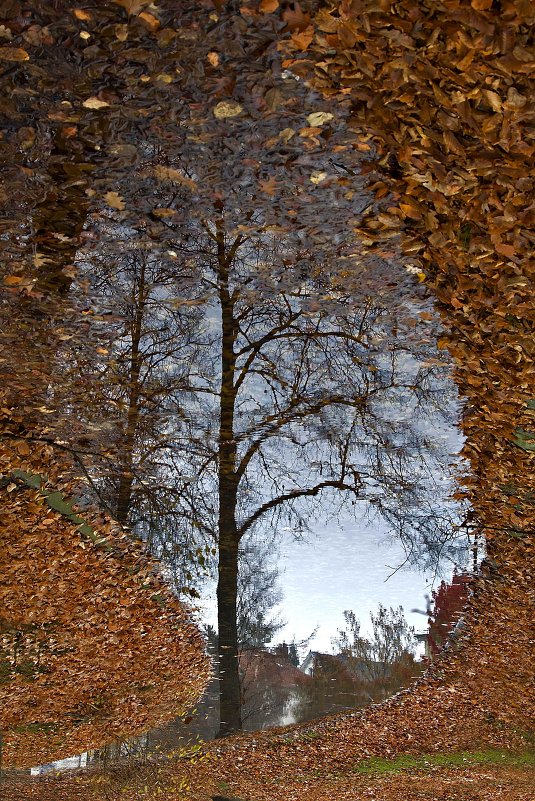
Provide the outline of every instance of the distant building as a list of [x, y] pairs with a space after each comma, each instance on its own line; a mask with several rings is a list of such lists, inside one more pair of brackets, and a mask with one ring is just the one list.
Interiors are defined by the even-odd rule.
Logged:
[[44, 775], [51, 772], [70, 770], [87, 766], [87, 761], [88, 755], [86, 751], [82, 754], [74, 757], [67, 758], [35, 767], [31, 768], [30, 772], [32, 776], [40, 775]]
[[426, 659], [431, 659], [431, 651], [429, 631], [424, 632], [420, 632], [414, 634], [419, 643], [423, 644], [424, 648], [424, 654], [423, 654]]

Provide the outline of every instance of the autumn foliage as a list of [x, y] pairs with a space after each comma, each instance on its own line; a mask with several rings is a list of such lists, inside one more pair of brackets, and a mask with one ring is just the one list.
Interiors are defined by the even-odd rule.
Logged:
[[[399, 0], [347, 0], [322, 7], [315, 15], [294, 4], [282, 9], [274, 2], [235, 11], [242, 29], [273, 13], [285, 61], [282, 66], [311, 81], [319, 91], [351, 108], [351, 125], [359, 137], [359, 150], [369, 155], [368, 186], [379, 202], [351, 231], [363, 258], [374, 252], [402, 259], [435, 296], [447, 332], [439, 342], [455, 358], [455, 378], [463, 400], [464, 452], [471, 469], [459, 494], [470, 500], [479, 532], [486, 538], [487, 560], [467, 606], [465, 627], [458, 647], [437, 659], [430, 673], [403, 695], [358, 715], [334, 717], [310, 728], [240, 740], [213, 749], [217, 761], [204, 785], [214, 793], [220, 780], [236, 794], [242, 787], [249, 798], [272, 798], [274, 774], [288, 788], [306, 780], [308, 770], [342, 770], [369, 756], [467, 747], [481, 742], [518, 746], [518, 729], [532, 729], [534, 706], [532, 649], [535, 492], [534, 473], [535, 406], [533, 348], [535, 270], [532, 262], [533, 124], [531, 27], [535, 10], [529, 0]], [[24, 616], [7, 618], [11, 627], [31, 626], [27, 649], [35, 654], [35, 642], [46, 634], [53, 682], [56, 670], [78, 670], [78, 654], [94, 666], [94, 677], [84, 669], [83, 679], [97, 708], [104, 681], [111, 681], [108, 699], [111, 714], [127, 679], [127, 713], [135, 729], [149, 720], [138, 704], [151, 661], [137, 669], [124, 663], [108, 672], [101, 658], [111, 636], [124, 644], [130, 621], [122, 616], [120, 599], [128, 595], [142, 616], [136, 619], [132, 648], [137, 654], [143, 631], [159, 624], [141, 601], [155, 594], [126, 571], [116, 556], [125, 540], [100, 522], [113, 550], [109, 557], [93, 543], [81, 549], [79, 535], [60, 513], [49, 511], [39, 492], [12, 478], [1, 492], [7, 497], [5, 530], [20, 538], [27, 557], [11, 568], [29, 583], [33, 559], [48, 583], [45, 608], [38, 591], [22, 599], [10, 580], [8, 592], [28, 606]], [[79, 638], [71, 655], [57, 651], [72, 643], [56, 602], [67, 596], [51, 569], [71, 575], [69, 565], [77, 565], [77, 575], [100, 574], [102, 620], [95, 619], [80, 586], [69, 601], [95, 638], [96, 651]], [[100, 124], [92, 114], [118, 102], [113, 92], [93, 95], [90, 82], [75, 109], [48, 108], [64, 131], [57, 147], [75, 148], [69, 130], [79, 125], [94, 135]], [[14, 728], [33, 722], [27, 691], [29, 679], [20, 673], [12, 677], [14, 709], [6, 723]], [[11, 441], [1, 471], [11, 478], [14, 468], [41, 474], [51, 456], [39, 451], [37, 465], [16, 450]], [[31, 47], [48, 47], [44, 39], [30, 46], [18, 37], [5, 48], [3, 58], [11, 64], [28, 61]], [[153, 33], [159, 27], [142, 3], [120, 4], [130, 8], [134, 25]], [[220, 83], [222, 114], [232, 116], [232, 80]], [[44, 554], [43, 522], [57, 530], [54, 558]], [[27, 285], [23, 268], [8, 273], [5, 285], [17, 291]], [[14, 731], [13, 750], [27, 763], [27, 735]], [[30, 176], [23, 172], [12, 179], [21, 192], [37, 193]], [[100, 733], [100, 712], [83, 705], [72, 713], [83, 714]], [[30, 679], [45, 705], [45, 672]], [[114, 605], [105, 594], [112, 583], [124, 587]], [[55, 723], [59, 710], [43, 706], [43, 722]], [[157, 56], [146, 50], [136, 55], [152, 66]], [[158, 715], [164, 696], [151, 688]], [[57, 620], [55, 641], [44, 624]], [[161, 29], [156, 35], [164, 50], [167, 33]], [[70, 704], [58, 680], [59, 699]]]
[[354, 126], [377, 155], [370, 173], [370, 187], [386, 201], [382, 213], [368, 217], [356, 231], [363, 249], [401, 247], [409, 267], [420, 273], [437, 300], [448, 333], [438, 344], [449, 349], [456, 361], [455, 378], [465, 402], [462, 427], [467, 439], [463, 452], [472, 467], [462, 495], [469, 498], [487, 545], [487, 563], [470, 602], [463, 647], [443, 668], [446, 676], [474, 698], [480, 708], [502, 719], [529, 725], [533, 719], [533, 674], [528, 662], [533, 596], [534, 532], [533, 434], [535, 400], [533, 396], [533, 283], [535, 275], [531, 259], [533, 164], [531, 69], [534, 61], [529, 38], [534, 6], [521, 0], [499, 3], [499, 12], [490, 0], [386, 3], [356, 0], [322, 8], [314, 19], [314, 39], [303, 56], [292, 39], [282, 45], [288, 55], [287, 66], [309, 76], [324, 93], [351, 100]]

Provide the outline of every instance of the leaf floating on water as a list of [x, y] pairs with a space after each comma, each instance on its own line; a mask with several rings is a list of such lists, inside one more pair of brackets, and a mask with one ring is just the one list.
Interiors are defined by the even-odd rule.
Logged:
[[30, 57], [26, 50], [22, 48], [4, 47], [0, 47], [0, 61], [21, 62], [28, 61]]
[[73, 14], [78, 20], [85, 21], [91, 20], [91, 14], [86, 11], [82, 9], [73, 9]]
[[82, 103], [85, 108], [93, 109], [97, 110], [103, 108], [111, 106], [108, 102], [101, 100], [95, 96], [91, 96]]
[[261, 0], [259, 7], [259, 11], [262, 13], [273, 13], [279, 6], [279, 0]]
[[328, 177], [326, 172], [322, 171], [314, 171], [310, 176], [310, 180], [313, 184], [317, 184], [316, 185], [321, 183]]
[[125, 206], [125, 203], [123, 199], [117, 192], [113, 191], [109, 191], [103, 196], [108, 206], [120, 211], [124, 210]]
[[175, 183], [184, 185], [192, 190], [196, 188], [196, 182], [184, 175], [177, 169], [161, 165], [157, 165], [154, 169], [153, 174], [160, 180], [169, 180]]
[[331, 112], [313, 112], [307, 116], [307, 120], [310, 126], [313, 127], [321, 126], [335, 118]]
[[214, 107], [213, 112], [214, 116], [218, 119], [223, 119], [238, 116], [243, 110], [242, 106], [235, 101], [221, 101]]

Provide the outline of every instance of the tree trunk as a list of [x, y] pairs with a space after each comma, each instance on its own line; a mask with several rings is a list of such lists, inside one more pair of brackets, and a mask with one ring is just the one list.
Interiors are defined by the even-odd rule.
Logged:
[[236, 390], [234, 385], [236, 361], [234, 346], [236, 336], [233, 304], [229, 288], [229, 269], [235, 251], [226, 252], [223, 220], [217, 223], [217, 240], [219, 297], [221, 312], [221, 377], [218, 470], [219, 520], [218, 530], [219, 556], [217, 599], [218, 605], [218, 638], [220, 717], [219, 738], [242, 729], [240, 687], [238, 665], [237, 611], [238, 558], [239, 537], [237, 532], [236, 515], [238, 480], [236, 473], [236, 463], [237, 447], [234, 432]]
[[238, 667], [238, 648], [236, 610], [238, 562], [238, 540], [235, 534], [222, 535], [220, 530], [218, 586], [217, 591], [218, 615], [218, 650], [219, 672], [220, 714], [220, 728], [217, 736], [221, 737], [242, 730], [241, 712], [241, 698]]
[[116, 520], [124, 525], [128, 520], [132, 499], [132, 490], [134, 478], [134, 452], [136, 441], [136, 434], [139, 422], [140, 412], [140, 395], [141, 387], [140, 378], [142, 362], [141, 341], [146, 300], [145, 273], [145, 265], [144, 260], [141, 265], [138, 289], [134, 286], [132, 292], [132, 302], [135, 312], [131, 330], [131, 347], [128, 404], [127, 419], [121, 447], [119, 463], [119, 481], [116, 506]]

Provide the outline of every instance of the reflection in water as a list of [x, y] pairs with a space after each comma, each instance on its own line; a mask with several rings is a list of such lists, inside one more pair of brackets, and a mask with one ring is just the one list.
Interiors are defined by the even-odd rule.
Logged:
[[[123, 106], [110, 94], [75, 100], [86, 110], [79, 129], [62, 129], [34, 160], [50, 184], [65, 167], [66, 185], [50, 193], [62, 207], [34, 200], [34, 225], [44, 250], [31, 269], [50, 266], [36, 296], [87, 296], [110, 340], [88, 355], [78, 332], [57, 335], [53, 314], [41, 328], [31, 359], [47, 363], [30, 415], [55, 406], [54, 419], [46, 423], [47, 436], [72, 447], [84, 475], [78, 498], [81, 506], [95, 500], [140, 535], [163, 561], [168, 579], [181, 596], [196, 595], [210, 578], [217, 580], [217, 637], [210, 631], [220, 673], [205, 702], [212, 714], [211, 735], [275, 723], [337, 708], [375, 697], [349, 669], [350, 660], [315, 660], [316, 683], [284, 653], [265, 650], [277, 641], [275, 543], [316, 530], [318, 521], [372, 513], [400, 540], [409, 563], [431, 568], [438, 560], [460, 561], [464, 546], [461, 506], [449, 501], [449, 432], [455, 421], [456, 403], [444, 355], [434, 345], [438, 325], [421, 288], [397, 262], [397, 248], [372, 254], [351, 233], [364, 214], [384, 214], [390, 202], [385, 189], [372, 201], [365, 187], [374, 145], [352, 129], [345, 105], [321, 100], [281, 66], [269, 36], [223, 12], [216, 28], [196, 9], [194, 20], [185, 10], [181, 30], [158, 34], [158, 59], [177, 35], [181, 40], [181, 70], [155, 84], [133, 76], [141, 53], [129, 53], [123, 37], [114, 42], [114, 64], [129, 66], [116, 82], [127, 87]], [[94, 30], [89, 60], [105, 45], [115, 26]], [[332, 671], [341, 673], [338, 700], [322, 706]], [[318, 557], [329, 571], [329, 542], [317, 540]], [[32, 229], [27, 222], [17, 246], [26, 250]], [[99, 103], [110, 108], [108, 117], [94, 117]], [[88, 72], [91, 81], [102, 72], [100, 60]], [[160, 14], [176, 24], [164, 2]], [[225, 63], [225, 77], [213, 72]], [[45, 119], [59, 119], [55, 107]]]
[[[453, 421], [455, 404], [448, 373], [426, 330], [434, 319], [425, 306], [405, 302], [403, 280], [398, 304], [393, 291], [390, 305], [342, 280], [340, 262], [300, 250], [300, 237], [289, 231], [281, 241], [259, 223], [237, 230], [221, 203], [212, 221], [189, 219], [181, 233], [187, 252], [172, 251], [172, 265], [164, 265], [150, 253], [123, 248], [123, 256], [106, 257], [105, 248], [85, 264], [104, 303], [120, 294], [122, 319], [110, 362], [109, 402], [122, 412], [115, 445], [119, 459], [99, 482], [102, 494], [119, 520], [128, 520], [165, 561], [178, 589], [195, 587], [197, 566], [218, 572], [217, 617], [221, 733], [239, 729], [247, 712], [237, 653], [252, 644], [240, 624], [239, 608], [247, 607], [249, 625], [258, 627], [252, 645], [265, 646], [278, 629], [264, 617], [273, 605], [273, 568], [266, 560], [266, 545], [278, 535], [300, 536], [318, 519], [362, 510], [375, 511], [404, 544], [407, 562], [430, 566], [444, 556], [455, 560], [463, 546], [458, 507], [449, 500], [444, 482], [450, 457], [447, 432]], [[246, 555], [264, 547], [264, 558], [257, 558], [252, 585], [257, 591], [246, 599]], [[132, 233], [121, 231], [127, 244]], [[363, 277], [372, 266], [361, 265]], [[118, 231], [107, 232], [115, 242]]]

